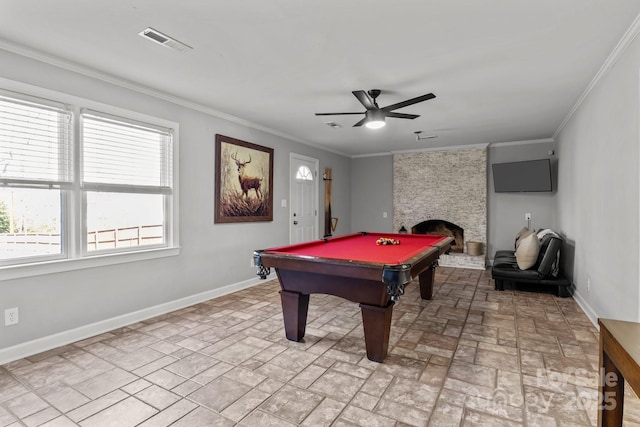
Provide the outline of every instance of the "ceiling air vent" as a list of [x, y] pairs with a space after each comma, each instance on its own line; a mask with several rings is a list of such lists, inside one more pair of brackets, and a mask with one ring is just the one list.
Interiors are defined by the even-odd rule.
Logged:
[[161, 45], [176, 51], [183, 53], [189, 50], [192, 50], [193, 48], [173, 38], [150, 27], [146, 28], [146, 29], [139, 33], [139, 35]]

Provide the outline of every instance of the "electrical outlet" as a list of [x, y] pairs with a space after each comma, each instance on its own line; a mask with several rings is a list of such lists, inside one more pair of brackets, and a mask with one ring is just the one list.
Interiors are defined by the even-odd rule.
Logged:
[[19, 312], [17, 307], [6, 309], [5, 310], [5, 326], [10, 326], [15, 325], [19, 323]]
[[525, 213], [525, 220], [531, 220], [531, 213]]
[[590, 291], [591, 285], [591, 278], [589, 277], [587, 277], [587, 286], [586, 284], [587, 289], [587, 293], [591, 292]]
[[254, 266], [255, 268], [254, 260], [253, 256], [252, 258], [251, 256], [249, 266], [253, 268]]
[[387, 218], [387, 212], [383, 212], [383, 218]]

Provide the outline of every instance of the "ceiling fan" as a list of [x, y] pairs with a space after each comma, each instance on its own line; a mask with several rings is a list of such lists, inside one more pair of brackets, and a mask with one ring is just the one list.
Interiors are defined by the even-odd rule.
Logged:
[[344, 115], [365, 114], [365, 117], [353, 126], [358, 127], [364, 125], [370, 128], [376, 129], [384, 126], [386, 117], [409, 119], [416, 119], [419, 115], [400, 113], [392, 111], [434, 98], [436, 96], [432, 93], [427, 94], [401, 102], [383, 107], [379, 107], [375, 99], [381, 94], [381, 90], [377, 89], [373, 89], [366, 92], [362, 90], [352, 91], [353, 94], [366, 109], [364, 112], [347, 112], [325, 113], [315, 113], [316, 116], [335, 115]]

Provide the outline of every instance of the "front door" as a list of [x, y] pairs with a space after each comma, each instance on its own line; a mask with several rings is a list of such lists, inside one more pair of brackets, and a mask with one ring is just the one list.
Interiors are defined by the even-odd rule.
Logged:
[[305, 242], [318, 239], [318, 211], [317, 207], [318, 199], [318, 160], [297, 154], [291, 153], [290, 160], [290, 243], [292, 244]]

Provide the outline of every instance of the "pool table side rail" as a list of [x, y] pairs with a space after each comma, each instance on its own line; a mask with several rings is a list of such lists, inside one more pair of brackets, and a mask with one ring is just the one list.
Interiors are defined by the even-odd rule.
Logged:
[[[387, 265], [378, 263], [357, 260], [347, 260], [335, 258], [317, 257], [295, 254], [275, 252], [269, 252], [273, 249], [254, 251], [254, 260], [257, 267], [279, 268], [284, 269], [310, 272], [322, 274], [329, 274], [371, 280], [382, 280], [382, 272]], [[417, 277], [421, 272], [430, 267], [437, 261], [440, 255], [449, 250], [454, 238], [446, 237], [445, 239], [406, 260], [399, 265], [409, 266], [412, 278]]]
[[[280, 253], [275, 253], [256, 251], [254, 254], [254, 259], [259, 259], [259, 263], [265, 267], [314, 273], [365, 279], [370, 280], [377, 280], [381, 281], [383, 271], [385, 264], [362, 261], [346, 260], [342, 259], [314, 257], [301, 255]], [[438, 248], [431, 247], [427, 250], [437, 258]], [[414, 270], [413, 265], [411, 265], [412, 272]], [[256, 266], [259, 266], [256, 260]]]

